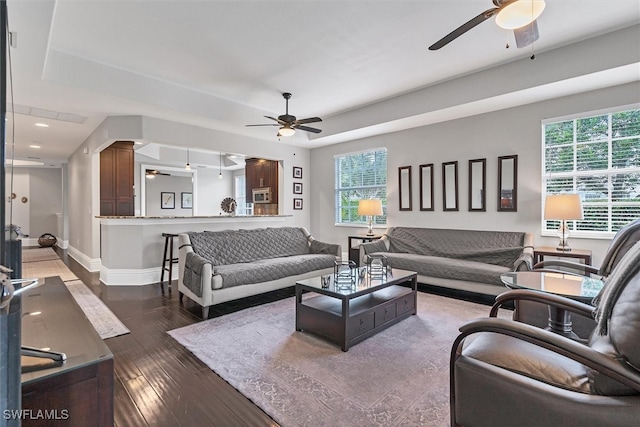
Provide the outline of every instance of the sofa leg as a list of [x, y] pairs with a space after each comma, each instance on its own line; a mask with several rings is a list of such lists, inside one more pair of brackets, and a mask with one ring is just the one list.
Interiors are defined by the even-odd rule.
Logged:
[[179, 292], [179, 301], [181, 305], [183, 302], [183, 298], [184, 294], [181, 292]]
[[209, 306], [206, 306], [202, 307], [202, 314], [203, 320], [207, 320], [208, 319], [209, 311]]

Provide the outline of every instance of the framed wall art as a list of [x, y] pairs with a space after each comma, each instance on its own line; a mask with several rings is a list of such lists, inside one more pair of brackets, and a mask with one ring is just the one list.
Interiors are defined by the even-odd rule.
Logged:
[[294, 165], [293, 170], [293, 178], [300, 179], [302, 179], [302, 171], [303, 173], [302, 167], [295, 167]]
[[518, 155], [511, 155], [509, 156], [500, 156], [498, 159], [498, 211], [515, 212], [517, 211], [517, 171]]
[[296, 194], [302, 194], [303, 192], [303, 185], [302, 183], [294, 182], [293, 185], [293, 193]]
[[161, 192], [161, 208], [164, 209], [175, 209], [175, 193], [173, 192]]
[[293, 209], [296, 210], [302, 210], [303, 208], [303, 199], [301, 198], [294, 198], [293, 201]]
[[420, 178], [420, 211], [434, 211], [434, 186], [433, 179], [434, 175], [433, 168], [433, 164], [424, 164], [419, 166]]
[[193, 197], [191, 192], [182, 192], [181, 195], [181, 208], [184, 209], [192, 209], [193, 205]]
[[486, 158], [478, 159], [469, 160], [468, 210], [471, 212], [486, 212]]
[[458, 161], [453, 161], [451, 162], [446, 162], [442, 163], [443, 187], [443, 211], [458, 211]]
[[411, 166], [403, 166], [398, 168], [399, 176], [399, 211], [412, 211], [412, 197], [411, 170]]

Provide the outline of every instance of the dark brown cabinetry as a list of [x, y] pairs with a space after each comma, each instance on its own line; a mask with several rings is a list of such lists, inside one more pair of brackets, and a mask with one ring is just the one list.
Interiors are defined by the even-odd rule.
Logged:
[[270, 160], [251, 158], [245, 160], [246, 195], [247, 199], [251, 200], [252, 196], [252, 190], [259, 188], [270, 188], [271, 192], [271, 197], [272, 203], [277, 204], [278, 202], [278, 162]]
[[104, 150], [100, 154], [100, 215], [107, 215], [130, 216], [134, 216], [134, 159], [133, 142], [127, 141], [117, 141]]

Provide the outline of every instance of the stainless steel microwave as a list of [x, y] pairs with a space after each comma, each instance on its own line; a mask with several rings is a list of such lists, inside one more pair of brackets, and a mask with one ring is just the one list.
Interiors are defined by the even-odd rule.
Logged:
[[268, 188], [260, 188], [252, 189], [253, 201], [254, 204], [263, 203], [270, 203], [272, 202], [271, 197], [271, 189], [267, 187]]

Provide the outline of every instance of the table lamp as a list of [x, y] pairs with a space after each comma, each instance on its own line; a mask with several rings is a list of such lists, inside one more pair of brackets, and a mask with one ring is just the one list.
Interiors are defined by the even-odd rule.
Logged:
[[566, 225], [566, 220], [578, 220], [583, 219], [583, 211], [580, 196], [577, 194], [559, 194], [551, 195], [546, 195], [544, 215], [544, 220], [560, 220], [561, 224], [558, 230], [558, 234], [560, 241], [556, 249], [565, 252], [572, 251], [568, 244], [569, 231]]
[[368, 216], [368, 229], [367, 236], [373, 236], [373, 225], [372, 227], [373, 216], [379, 215], [383, 214], [382, 204], [380, 199], [363, 199], [359, 201], [358, 210], [358, 215], [364, 216]]

